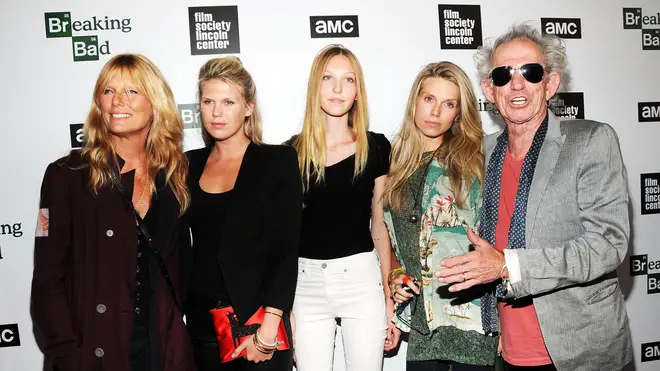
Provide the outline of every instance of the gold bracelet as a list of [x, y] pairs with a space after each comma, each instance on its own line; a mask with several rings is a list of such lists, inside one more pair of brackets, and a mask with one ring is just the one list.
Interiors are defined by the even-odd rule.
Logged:
[[257, 330], [255, 333], [255, 337], [258, 342], [262, 345], [267, 348], [275, 348], [277, 345], [277, 339], [276, 337], [274, 343], [270, 344], [267, 343], [262, 340], [259, 335], [259, 330], [261, 329], [257, 329]]
[[388, 276], [388, 284], [392, 282], [391, 281], [395, 279], [396, 276], [403, 274], [407, 274], [407, 272], [402, 267], [398, 267], [398, 268], [393, 269]]
[[264, 354], [269, 354], [273, 353], [276, 349], [273, 347], [266, 347], [264, 343], [261, 340], [255, 332], [255, 336], [253, 336], [253, 343], [256, 349], [260, 352]]
[[282, 315], [279, 314], [271, 311], [265, 311], [265, 313], [271, 314], [276, 316], [282, 318]]
[[275, 350], [274, 348], [270, 349], [264, 348], [261, 344], [260, 345], [256, 339], [256, 336], [253, 336], [253, 343], [256, 349], [260, 352], [264, 354], [270, 354], [274, 352]]

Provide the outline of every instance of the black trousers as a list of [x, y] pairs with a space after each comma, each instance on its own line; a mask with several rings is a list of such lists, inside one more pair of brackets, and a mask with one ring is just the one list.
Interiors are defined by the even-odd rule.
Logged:
[[510, 371], [557, 371], [554, 365], [552, 364], [537, 366], [516, 366], [505, 362], [505, 370]]
[[218, 349], [216, 343], [212, 343], [206, 342], [202, 343], [193, 341], [193, 347], [195, 359], [198, 371], [288, 371], [293, 369], [293, 350], [283, 351], [276, 351], [270, 361], [258, 363], [248, 361], [242, 358], [226, 363], [221, 363]]
[[479, 371], [492, 371], [495, 369], [491, 366], [487, 366], [464, 364], [451, 361], [432, 360], [430, 361], [407, 361], [406, 366], [406, 371]]
[[[226, 363], [221, 363], [212, 320], [209, 311], [214, 308], [216, 303], [212, 300], [198, 296], [191, 292], [187, 301], [186, 318], [188, 331], [192, 341], [195, 360], [198, 371], [288, 371], [293, 369], [293, 350], [281, 351], [276, 351], [270, 361], [258, 363], [251, 362], [242, 358]], [[292, 337], [289, 314], [282, 317], [290, 340]]]

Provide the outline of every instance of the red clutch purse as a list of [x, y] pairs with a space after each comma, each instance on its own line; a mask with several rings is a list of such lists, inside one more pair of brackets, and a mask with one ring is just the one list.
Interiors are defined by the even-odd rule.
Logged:
[[[231, 356], [237, 347], [249, 336], [255, 333], [260, 326], [264, 317], [265, 310], [262, 306], [244, 325], [241, 325], [231, 306], [221, 307], [210, 310], [216, 333], [221, 362], [225, 363], [245, 356], [247, 353], [244, 349], [235, 359]], [[277, 332], [277, 344], [276, 349], [280, 351], [290, 349], [290, 345], [283, 319], [281, 320]]]

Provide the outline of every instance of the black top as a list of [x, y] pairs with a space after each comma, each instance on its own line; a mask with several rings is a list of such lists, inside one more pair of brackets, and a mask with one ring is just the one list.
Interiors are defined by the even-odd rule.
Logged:
[[370, 231], [371, 209], [375, 179], [389, 172], [390, 143], [384, 135], [368, 131], [368, 141], [369, 147], [366, 167], [358, 177], [353, 180], [355, 154], [325, 169], [324, 181], [319, 185], [312, 181], [309, 189], [304, 196], [304, 203], [300, 252], [298, 256], [313, 259], [330, 259], [344, 257], [373, 250], [374, 246]]
[[[156, 289], [156, 279], [154, 275], [159, 272], [147, 238], [142, 232], [140, 226], [135, 225], [137, 244], [134, 301], [134, 320], [131, 338], [130, 354], [132, 369], [141, 371], [158, 370], [158, 356], [156, 345], [155, 334], [157, 330], [155, 293]], [[152, 194], [152, 201], [148, 211], [141, 222], [150, 235], [157, 235], [159, 231], [157, 218], [152, 210], [158, 206], [159, 199], [156, 194]], [[133, 187], [135, 176], [135, 170], [121, 174], [121, 180], [124, 186], [124, 191], [127, 197], [133, 193]]]
[[[298, 247], [300, 236], [300, 225], [302, 210], [302, 185], [295, 151], [290, 147], [250, 143], [245, 152], [232, 193], [226, 203], [226, 216], [222, 228], [213, 223], [211, 233], [221, 233], [219, 253], [213, 258], [218, 265], [224, 281], [228, 297], [240, 321], [244, 323], [262, 306], [268, 306], [287, 311], [291, 309], [295, 293], [297, 274]], [[188, 180], [189, 189], [196, 188], [211, 151], [210, 146], [187, 152], [190, 170]], [[192, 206], [197, 202], [193, 193]], [[198, 270], [198, 266], [192, 266], [192, 271]]]
[[204, 192], [197, 181], [196, 186], [189, 189], [192, 201], [188, 210], [188, 218], [193, 240], [193, 259], [195, 268], [192, 274], [190, 288], [194, 293], [218, 301], [229, 302], [224, 280], [218, 262], [218, 257], [222, 247], [221, 242], [223, 229], [227, 215], [226, 211], [233, 191], [215, 194]]
[[[135, 308], [134, 308], [136, 324], [144, 325], [148, 325], [148, 320], [150, 309], [152, 292], [152, 285], [150, 271], [150, 261], [152, 255], [147, 242], [144, 236], [140, 231], [139, 227], [136, 226], [138, 242], [137, 263], [135, 289]], [[153, 228], [149, 228], [147, 220], [145, 217], [144, 222], [150, 232]]]

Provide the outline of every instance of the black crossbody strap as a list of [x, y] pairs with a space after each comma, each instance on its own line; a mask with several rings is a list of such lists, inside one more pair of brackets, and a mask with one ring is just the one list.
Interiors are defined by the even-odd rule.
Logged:
[[134, 206], [131, 199], [126, 194], [121, 180], [116, 172], [113, 172], [113, 182], [126, 202], [127, 202], [133, 211], [135, 216], [141, 233], [147, 242], [149, 249], [154, 257], [166, 281], [177, 309], [181, 310], [181, 308], [168, 271], [166, 267], [160, 250], [153, 245], [151, 236], [145, 225], [143, 220]]

